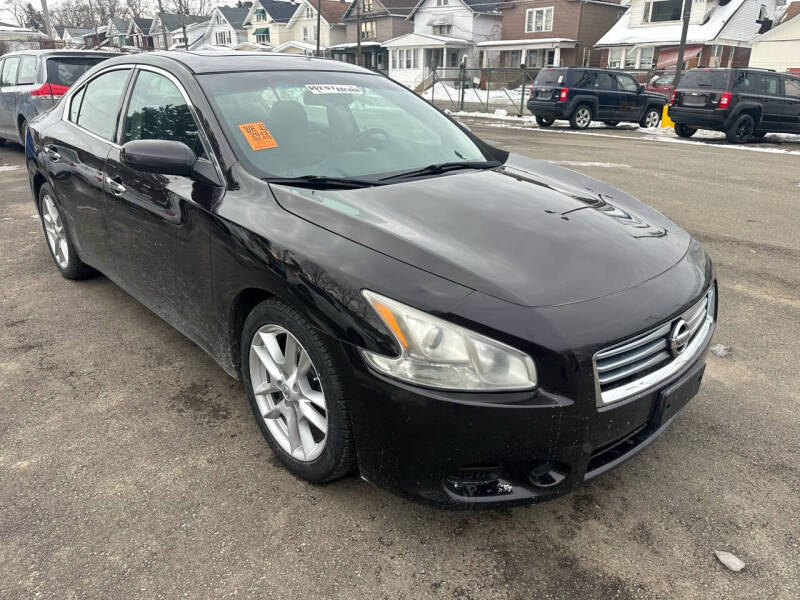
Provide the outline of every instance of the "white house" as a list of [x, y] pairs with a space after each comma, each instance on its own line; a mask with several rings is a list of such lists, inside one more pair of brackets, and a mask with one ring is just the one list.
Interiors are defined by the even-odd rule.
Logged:
[[286, 25], [297, 9], [297, 4], [289, 0], [256, 0], [252, 5], [243, 23], [247, 31], [247, 38], [249, 42], [263, 45], [276, 46], [293, 39], [291, 31], [287, 31]]
[[[753, 41], [761, 29], [770, 25], [776, 13], [776, 0], [692, 0], [685, 59], [687, 67], [746, 66]], [[597, 43], [595, 47], [606, 51], [606, 64], [609, 68], [640, 69], [670, 69], [676, 66], [682, 27], [684, 0], [631, 0], [629, 8], [612, 28]]]
[[196, 23], [206, 23], [211, 19], [207, 16], [174, 14], [175, 13], [158, 13], [152, 21], [149, 32], [155, 49], [167, 49], [175, 47], [173, 36], [178, 33], [182, 38], [182, 33], [184, 28]]
[[800, 1], [797, 0], [788, 6], [781, 20], [776, 27], [758, 37], [753, 44], [750, 59], [750, 66], [762, 68], [770, 68], [779, 71], [784, 71], [800, 75]]
[[[346, 27], [342, 20], [349, 4], [338, 0], [303, 0], [298, 5], [286, 26], [286, 31], [291, 33], [292, 39], [274, 48], [275, 52], [308, 54], [310, 47], [312, 55], [316, 48], [317, 36], [319, 35], [320, 50], [325, 51], [328, 47], [345, 42]], [[320, 6], [320, 32], [317, 31], [317, 7], [318, 1]]]
[[240, 42], [248, 41], [248, 37], [244, 22], [249, 12], [249, 8], [222, 6], [215, 8], [208, 23], [207, 31], [204, 39], [205, 43], [213, 44], [219, 46], [237, 47]]
[[389, 76], [411, 88], [417, 87], [429, 77], [434, 67], [448, 70], [438, 71], [446, 76], [449, 69], [456, 70], [463, 61], [469, 67], [481, 67], [476, 43], [501, 39], [502, 12], [498, 9], [502, 2], [491, 3], [484, 0], [419, 0], [407, 18], [414, 21], [414, 32], [387, 41], [383, 44], [389, 51]]
[[65, 27], [61, 37], [66, 47], [73, 48], [82, 48], [84, 41], [83, 36], [92, 32], [93, 30], [88, 28], [70, 27]]

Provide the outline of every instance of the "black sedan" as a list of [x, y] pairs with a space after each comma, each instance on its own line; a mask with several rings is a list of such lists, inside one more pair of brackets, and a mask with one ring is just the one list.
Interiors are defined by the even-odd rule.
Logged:
[[365, 480], [440, 505], [463, 506], [549, 499], [629, 459], [664, 431], [698, 389], [715, 323], [716, 288], [712, 264], [700, 245], [667, 218], [617, 189], [565, 169], [493, 148], [399, 84], [380, 75], [342, 63], [304, 57], [176, 52], [120, 57], [98, 65], [75, 84], [54, 109], [31, 122], [25, 146], [30, 182], [52, 257], [63, 276], [76, 280], [102, 272], [209, 353], [231, 375], [242, 380], [260, 430], [285, 467], [312, 482], [330, 481], [357, 469]]

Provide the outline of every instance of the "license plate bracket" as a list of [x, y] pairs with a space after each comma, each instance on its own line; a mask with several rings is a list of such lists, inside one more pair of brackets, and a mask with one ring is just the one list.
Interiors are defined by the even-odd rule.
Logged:
[[674, 416], [698, 393], [704, 373], [705, 367], [705, 363], [701, 363], [692, 368], [691, 371], [670, 387], [665, 389], [659, 394], [659, 398], [655, 408], [654, 422], [659, 426], [667, 422]]

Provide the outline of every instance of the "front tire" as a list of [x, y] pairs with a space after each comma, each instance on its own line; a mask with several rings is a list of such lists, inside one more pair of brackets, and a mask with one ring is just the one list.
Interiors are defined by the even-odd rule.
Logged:
[[753, 134], [755, 127], [755, 122], [752, 116], [748, 114], [744, 114], [739, 117], [728, 129], [726, 132], [726, 137], [730, 143], [744, 143], [748, 141]]
[[589, 127], [592, 121], [593, 116], [591, 107], [586, 104], [578, 105], [570, 117], [570, 126], [574, 129], [583, 130]]
[[696, 128], [692, 128], [687, 126], [683, 124], [676, 123], [674, 127], [675, 134], [680, 137], [685, 138], [689, 138], [695, 134], [697, 130]]
[[640, 122], [640, 127], [645, 128], [656, 128], [659, 126], [661, 119], [661, 111], [653, 107], [648, 108]]
[[262, 433], [282, 464], [295, 475], [312, 482], [321, 483], [337, 479], [352, 471], [356, 463], [355, 447], [343, 382], [336, 357], [336, 350], [299, 311], [282, 301], [271, 299], [257, 305], [246, 319], [241, 339], [241, 361], [243, 378], [251, 408]]
[[81, 261], [76, 251], [66, 227], [64, 219], [58, 207], [55, 202], [52, 190], [48, 184], [43, 184], [39, 193], [39, 208], [40, 218], [51, 255], [59, 271], [64, 278], [72, 280], [84, 279], [96, 275], [96, 271]]
[[552, 126], [556, 118], [550, 117], [536, 116], [535, 118], [536, 122], [539, 127], [546, 128]]

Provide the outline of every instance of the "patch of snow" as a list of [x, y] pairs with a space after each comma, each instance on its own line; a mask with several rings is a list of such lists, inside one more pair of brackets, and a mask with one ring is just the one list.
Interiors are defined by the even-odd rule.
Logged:
[[18, 166], [12, 165], [0, 165], [0, 172], [10, 171], [17, 170], [21, 167]]
[[732, 351], [732, 347], [719, 343], [712, 345], [710, 349], [712, 353], [717, 357], [724, 358], [730, 355]]
[[734, 572], [740, 572], [746, 565], [742, 560], [730, 552], [715, 550], [714, 552], [717, 558], [725, 567]]
[[607, 162], [573, 161], [564, 160], [562, 161], [550, 161], [556, 164], [565, 166], [584, 167], [616, 168], [632, 168], [632, 166], [627, 164]]

